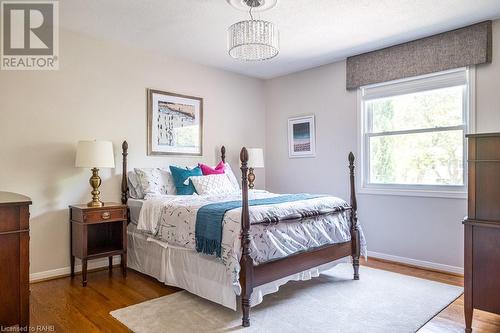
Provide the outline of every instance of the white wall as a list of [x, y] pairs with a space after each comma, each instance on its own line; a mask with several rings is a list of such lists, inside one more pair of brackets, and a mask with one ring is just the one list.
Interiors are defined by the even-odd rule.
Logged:
[[[267, 149], [267, 163], [266, 167], [267, 187], [270, 191], [285, 192], [307, 191], [331, 193], [348, 199], [348, 182], [347, 155], [349, 151], [358, 152], [358, 116], [356, 91], [345, 91], [345, 61], [343, 61], [267, 81], [265, 85], [266, 89], [267, 127], [266, 135]], [[409, 262], [423, 264], [437, 268], [459, 271], [463, 264], [463, 231], [461, 221], [466, 214], [466, 199], [429, 198], [358, 194], [359, 215], [367, 238], [369, 251], [385, 254], [387, 258], [404, 257]], [[477, 132], [500, 131], [500, 21], [495, 21], [493, 27], [493, 63], [476, 67], [476, 94]], [[317, 136], [317, 158], [289, 159], [287, 154], [287, 117], [315, 113]]]
[[[69, 265], [68, 204], [89, 201], [88, 170], [74, 169], [74, 151], [77, 140], [86, 139], [105, 139], [114, 141], [117, 166], [121, 164], [120, 143], [126, 138], [130, 145], [129, 157], [130, 167], [145, 166], [165, 166], [171, 164], [194, 164], [200, 161], [215, 163], [220, 145], [227, 145], [229, 161], [236, 166], [240, 147], [244, 145], [266, 148], [266, 171], [257, 170], [257, 186], [280, 192], [298, 192], [302, 191], [332, 193], [342, 197], [348, 197], [347, 153], [357, 149], [357, 132], [356, 93], [345, 91], [345, 62], [339, 62], [279, 78], [266, 82], [129, 48], [66, 31], [61, 31], [61, 69], [53, 72], [0, 72], [0, 190], [23, 193], [34, 199], [31, 211], [31, 272], [36, 273], [64, 268]], [[462, 266], [462, 229], [460, 221], [466, 213], [465, 200], [365, 195], [359, 195], [360, 217], [367, 235], [369, 250], [381, 253], [454, 266]], [[203, 158], [146, 157], [146, 87], [204, 97], [204, 153]], [[500, 131], [500, 42], [500, 24], [497, 20], [494, 24], [494, 64], [478, 66], [476, 73], [477, 131]], [[287, 117], [312, 113], [316, 114], [317, 134], [317, 157], [312, 159], [287, 159]], [[119, 186], [121, 169], [103, 170], [102, 198], [106, 200], [119, 200]]]
[[[76, 169], [74, 165], [76, 141], [84, 139], [104, 139], [114, 141], [117, 169], [103, 171], [102, 198], [109, 201], [120, 200], [121, 140], [128, 139], [130, 167], [147, 166], [165, 166], [175, 163], [190, 165], [202, 161], [215, 164], [220, 145], [226, 144], [229, 160], [236, 167], [240, 148], [244, 145], [265, 148], [265, 107], [262, 81], [210, 68], [163, 57], [65, 31], [61, 31], [60, 70], [51, 72], [32, 71], [20, 72], [0, 71], [0, 190], [17, 192], [30, 196], [33, 201], [31, 212], [30, 272], [34, 273], [63, 268], [69, 266], [69, 243], [68, 204], [87, 202], [90, 197], [90, 170]], [[202, 158], [146, 157], [146, 87], [195, 96], [204, 97], [204, 153]], [[257, 170], [257, 186], [264, 186], [265, 177]]]

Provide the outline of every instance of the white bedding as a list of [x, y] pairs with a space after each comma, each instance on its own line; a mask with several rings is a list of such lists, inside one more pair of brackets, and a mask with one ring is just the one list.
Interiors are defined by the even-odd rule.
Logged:
[[[213, 256], [203, 255], [191, 250], [181, 247], [174, 246], [139, 232], [134, 224], [128, 224], [128, 267], [153, 277], [167, 285], [181, 288], [199, 296], [237, 311], [237, 298], [231, 281], [222, 262]], [[254, 288], [250, 302], [252, 307], [261, 303], [265, 295], [277, 292], [282, 285], [290, 281], [308, 280], [319, 275], [323, 271], [330, 269], [340, 262], [347, 262], [349, 258], [345, 258], [312, 268]]]
[[137, 225], [142, 207], [142, 206], [145, 201], [144, 199], [137, 199], [129, 198], [127, 202], [130, 212], [130, 222], [135, 225]]
[[[331, 212], [333, 208], [347, 205], [343, 200], [333, 197], [323, 197], [319, 198], [278, 204], [254, 206], [250, 208], [250, 216], [252, 241], [251, 245], [252, 249], [251, 254], [252, 258], [257, 265], [268, 261], [278, 259], [301, 251], [305, 251], [322, 245], [345, 242], [350, 240], [350, 226], [347, 213], [344, 211], [295, 220], [290, 222], [284, 221], [277, 223], [257, 223], [264, 220], [275, 217], [299, 217], [301, 212], [308, 211]], [[195, 251], [195, 226], [197, 209], [204, 205], [215, 202], [241, 200], [241, 193], [237, 192], [229, 195], [219, 196], [159, 196], [150, 198], [144, 202], [141, 209], [137, 229], [163, 242]], [[228, 211], [225, 215], [223, 222], [222, 251], [222, 261], [231, 280], [236, 293], [240, 294], [241, 289], [239, 283], [239, 260], [241, 253], [240, 241], [241, 221], [241, 208]], [[249, 194], [250, 200], [278, 196], [270, 192], [253, 190]], [[366, 251], [363, 235], [361, 245], [363, 255]]]

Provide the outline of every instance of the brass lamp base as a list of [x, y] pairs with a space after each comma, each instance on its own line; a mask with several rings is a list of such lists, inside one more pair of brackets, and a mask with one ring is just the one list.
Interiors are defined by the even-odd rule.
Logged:
[[249, 189], [253, 189], [254, 187], [255, 175], [253, 171], [255, 170], [253, 168], [249, 168], [248, 179], [248, 185]]
[[90, 207], [103, 207], [104, 205], [104, 203], [100, 201], [97, 202], [91, 201], [87, 203], [87, 206]]
[[91, 201], [86, 205], [89, 207], [100, 207], [104, 206], [104, 203], [100, 201], [99, 195], [100, 195], [99, 187], [101, 184], [101, 180], [98, 174], [99, 169], [97, 168], [93, 168], [92, 171], [92, 175], [89, 181], [90, 184], [93, 189], [91, 192], [92, 196], [92, 201]]

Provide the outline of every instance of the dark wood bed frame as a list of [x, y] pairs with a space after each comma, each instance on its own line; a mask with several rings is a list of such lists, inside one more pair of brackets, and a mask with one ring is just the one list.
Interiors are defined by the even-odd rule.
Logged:
[[[251, 250], [250, 245], [251, 241], [248, 196], [248, 153], [246, 148], [242, 148], [240, 155], [242, 179], [242, 208], [241, 221], [242, 255], [240, 261], [241, 270], [239, 279], [242, 290], [241, 296], [242, 312], [242, 326], [246, 327], [250, 326], [250, 300], [253, 288], [285, 277], [294, 274], [346, 257], [351, 256], [354, 272], [354, 280], [359, 280], [360, 239], [357, 215], [357, 204], [355, 192], [354, 165], [354, 156], [352, 152], [348, 155], [350, 183], [350, 207], [346, 208], [350, 213], [350, 226], [351, 240], [347, 242], [327, 245], [306, 252], [302, 252], [280, 259], [255, 266], [250, 255]], [[125, 140], [122, 145], [123, 167], [121, 190], [121, 200], [123, 204], [127, 204], [128, 196], [127, 165], [128, 145]], [[221, 150], [221, 159], [225, 163], [226, 149], [222, 145]]]

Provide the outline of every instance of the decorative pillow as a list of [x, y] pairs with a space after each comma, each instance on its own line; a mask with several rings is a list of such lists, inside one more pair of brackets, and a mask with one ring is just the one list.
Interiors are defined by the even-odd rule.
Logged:
[[240, 188], [240, 183], [234, 174], [229, 163], [226, 162], [225, 165], [225, 173], [227, 177], [233, 186], [235, 190], [239, 190]]
[[176, 167], [177, 166], [169, 166], [173, 178], [176, 189], [177, 195], [191, 195], [195, 193], [195, 188], [192, 183], [189, 177], [198, 176], [202, 176], [202, 172], [200, 167], [198, 166], [192, 169]]
[[142, 187], [140, 185], [139, 180], [135, 171], [129, 171], [127, 174], [128, 179], [129, 195], [131, 198], [136, 199], [143, 199], [144, 195], [142, 191]]
[[203, 176], [204, 175], [223, 174], [224, 174], [224, 171], [225, 167], [224, 162], [221, 161], [215, 168], [213, 168], [205, 164], [201, 163], [199, 165], [200, 169], [201, 168]]
[[171, 173], [168, 169], [160, 168], [160, 171], [162, 175], [164, 180], [166, 181], [167, 193], [169, 195], [177, 195], [176, 188], [173, 177]]
[[175, 194], [175, 188], [172, 176], [167, 170], [158, 168], [134, 168], [135, 172], [139, 181], [140, 186], [142, 190], [143, 197], [149, 195], [154, 195]]
[[223, 174], [218, 174], [214, 175], [200, 176], [195, 176], [189, 177], [196, 190], [199, 195], [209, 195], [226, 194], [231, 193], [235, 191], [234, 187], [227, 176]]

